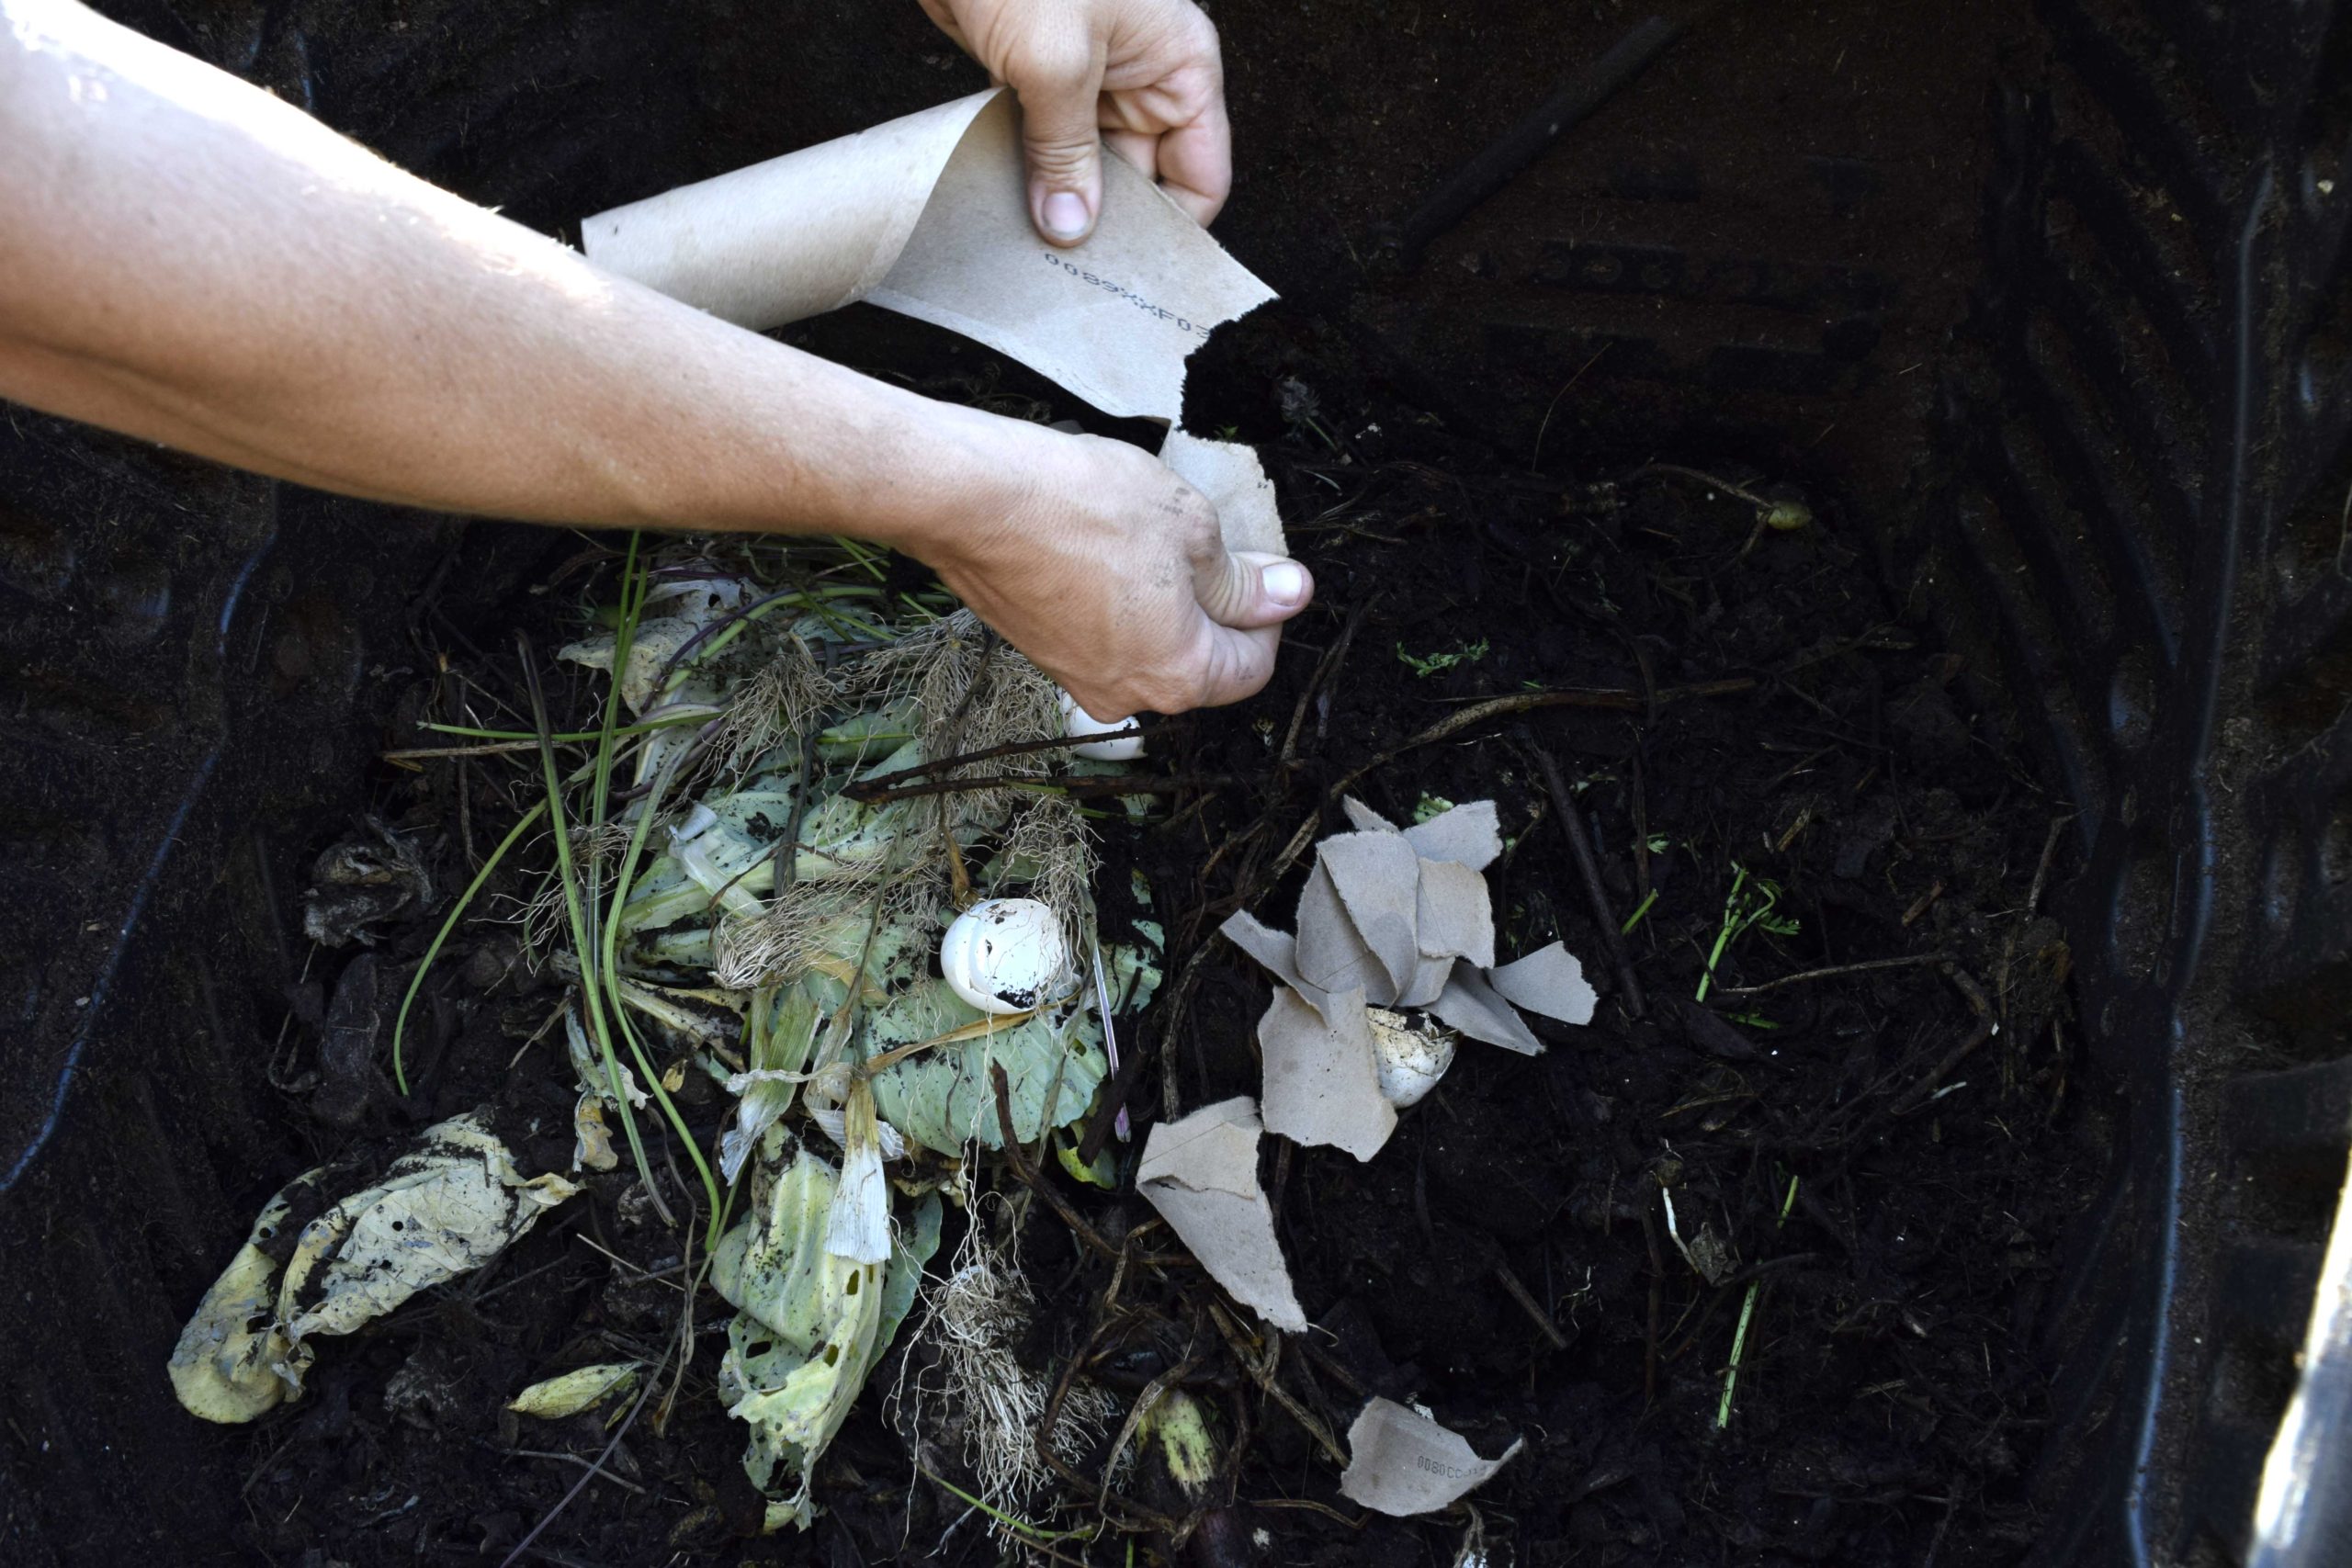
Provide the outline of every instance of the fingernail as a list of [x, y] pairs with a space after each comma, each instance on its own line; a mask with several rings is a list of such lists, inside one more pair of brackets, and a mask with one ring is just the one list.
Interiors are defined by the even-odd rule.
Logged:
[[1307, 594], [1308, 581], [1305, 570], [1295, 562], [1283, 560], [1272, 563], [1261, 569], [1261, 582], [1265, 594], [1277, 605], [1287, 607], [1302, 604]]
[[1082, 198], [1077, 193], [1059, 191], [1049, 194], [1042, 204], [1041, 214], [1045, 227], [1057, 237], [1074, 239], [1084, 233], [1089, 225], [1090, 217]]

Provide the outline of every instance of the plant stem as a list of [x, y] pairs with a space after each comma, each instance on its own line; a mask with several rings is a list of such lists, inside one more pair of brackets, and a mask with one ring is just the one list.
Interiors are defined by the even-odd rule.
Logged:
[[468, 908], [514, 843], [548, 809], [545, 801], [536, 805], [510, 829], [453, 905], [413, 975], [396, 1016], [392, 1040], [392, 1061], [397, 1089], [404, 1097], [410, 1092], [404, 1068], [403, 1047], [405, 1021], [424, 978]]

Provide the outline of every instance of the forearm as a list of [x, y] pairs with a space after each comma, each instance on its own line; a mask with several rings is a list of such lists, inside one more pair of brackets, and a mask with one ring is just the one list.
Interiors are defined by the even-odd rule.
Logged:
[[941, 407], [741, 331], [594, 269], [573, 253], [398, 171], [267, 95], [70, 6], [0, 1], [0, 396], [322, 488], [424, 506], [523, 518], [633, 525], [854, 532], [916, 547], [986, 485], [1001, 434], [988, 417]]

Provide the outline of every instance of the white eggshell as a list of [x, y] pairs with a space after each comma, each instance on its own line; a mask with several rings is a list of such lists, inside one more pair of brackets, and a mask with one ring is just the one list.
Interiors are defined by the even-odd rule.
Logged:
[[1413, 1105], [1437, 1086], [1455, 1057], [1456, 1041], [1453, 1032], [1432, 1024], [1417, 1030], [1397, 1014], [1377, 1008], [1367, 1010], [1380, 1090], [1399, 1110]]
[[[1060, 694], [1066, 737], [1079, 737], [1101, 734], [1130, 728], [1135, 723], [1131, 717], [1110, 722], [1094, 719], [1066, 691]], [[1144, 738], [1133, 734], [1117, 739], [1080, 744], [1070, 749], [1080, 757], [1092, 761], [1121, 761], [1136, 760], [1144, 754]]]
[[992, 1014], [1018, 1014], [1057, 999], [1070, 988], [1071, 967], [1060, 922], [1047, 904], [1030, 898], [998, 898], [978, 903], [957, 917], [944, 932], [940, 953], [941, 971], [951, 989], [972, 1007]]

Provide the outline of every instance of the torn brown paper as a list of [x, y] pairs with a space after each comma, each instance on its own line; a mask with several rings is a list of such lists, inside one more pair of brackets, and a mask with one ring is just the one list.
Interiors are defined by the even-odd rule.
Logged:
[[[1375, 832], [1355, 832], [1325, 839], [1317, 848], [1317, 867], [1327, 874], [1361, 941], [1378, 957], [1391, 982], [1384, 996], [1366, 987], [1367, 999], [1380, 1004], [1410, 987], [1421, 956], [1418, 940], [1419, 863], [1410, 846], [1399, 836]], [[1314, 976], [1312, 962], [1307, 959], [1306, 901], [1302, 897], [1300, 926], [1303, 962]]]
[[1579, 1026], [1590, 1023], [1598, 1001], [1595, 990], [1584, 977], [1580, 962], [1557, 942], [1512, 963], [1491, 970], [1488, 977], [1496, 992], [1517, 1007]]
[[1397, 832], [1398, 829], [1381, 815], [1351, 795], [1342, 798], [1343, 810], [1353, 826], [1359, 830]]
[[1176, 1122], [1155, 1125], [1148, 1135], [1137, 1172], [1137, 1189], [1168, 1222], [1207, 1270], [1238, 1301], [1277, 1327], [1296, 1333], [1308, 1327], [1273, 1231], [1271, 1209], [1256, 1175], [1261, 1129], [1254, 1102], [1246, 1095], [1204, 1107]]
[[1461, 1032], [1491, 1044], [1530, 1055], [1544, 1054], [1544, 1048], [1509, 1002], [1498, 994], [1476, 967], [1458, 961], [1444, 988], [1428, 1010], [1442, 1021]]
[[1424, 822], [1403, 830], [1402, 836], [1422, 860], [1464, 864], [1474, 871], [1482, 871], [1500, 854], [1501, 847], [1497, 807], [1492, 800], [1483, 800], [1454, 807]]
[[1287, 547], [1272, 483], [1267, 477], [1254, 449], [1249, 446], [1192, 435], [1180, 428], [1172, 428], [1160, 448], [1159, 457], [1172, 470], [1201, 491], [1216, 508], [1227, 549], [1287, 555]]
[[1425, 959], [1464, 958], [1481, 969], [1492, 967], [1494, 961], [1494, 919], [1489, 893], [1483, 874], [1464, 863], [1426, 859], [1419, 863], [1416, 937], [1419, 953]]
[[1359, 992], [1350, 992], [1321, 1016], [1289, 988], [1278, 987], [1258, 1029], [1263, 1061], [1263, 1117], [1266, 1129], [1302, 1145], [1336, 1146], [1366, 1161], [1385, 1145], [1396, 1126], [1396, 1108], [1383, 1089], [1371, 1022]]
[[[1181, 422], [1185, 359], [1216, 328], [1275, 297], [1144, 175], [1113, 153], [1103, 157], [1104, 198], [1095, 232], [1080, 246], [1060, 250], [1038, 239], [1029, 220], [1016, 100], [994, 88], [851, 135], [597, 214], [582, 222], [582, 246], [591, 262], [729, 321], [762, 332], [864, 299], [964, 334], [1026, 364], [1110, 414]], [[1161, 457], [1218, 505], [1228, 548], [1284, 553], [1272, 491], [1251, 448], [1174, 433]]]
[[1525, 1439], [1517, 1439], [1498, 1460], [1482, 1461], [1464, 1438], [1408, 1406], [1375, 1396], [1351, 1424], [1347, 1438], [1351, 1459], [1339, 1484], [1342, 1496], [1380, 1513], [1401, 1517], [1442, 1510], [1492, 1477], [1521, 1450]]
[[1368, 1000], [1382, 1005], [1396, 997], [1397, 987], [1385, 961], [1366, 944], [1336, 890], [1329, 868], [1319, 863], [1309, 874], [1301, 892], [1296, 915], [1295, 965], [1306, 984], [1327, 993], [1360, 992]]
[[1029, 214], [1015, 101], [1006, 89], [991, 89], [854, 134], [598, 214], [582, 221], [582, 249], [598, 265], [753, 330], [765, 330], [865, 299], [960, 333], [1021, 360], [1114, 416], [1180, 419], [1184, 358], [1219, 325], [1275, 297], [1140, 172], [1114, 155], [1103, 159], [1104, 197], [1096, 232], [1081, 246], [1057, 250], [1035, 235]]

